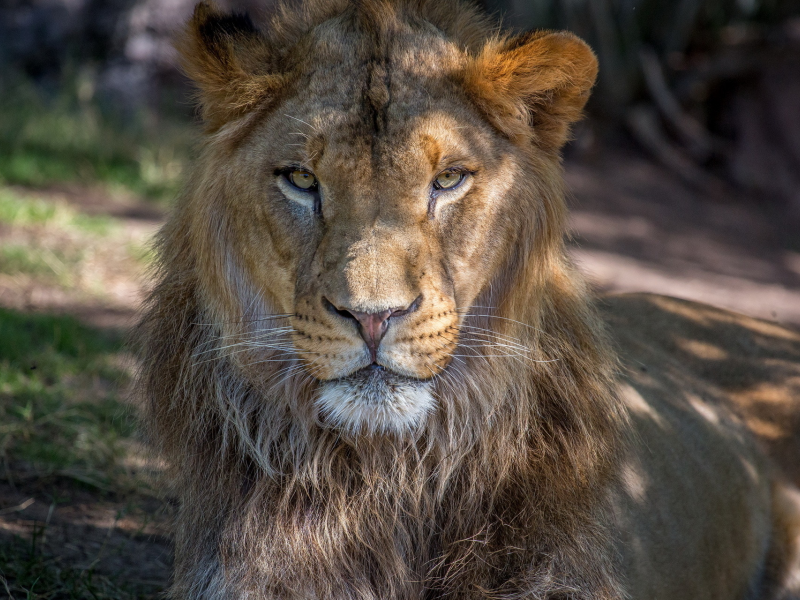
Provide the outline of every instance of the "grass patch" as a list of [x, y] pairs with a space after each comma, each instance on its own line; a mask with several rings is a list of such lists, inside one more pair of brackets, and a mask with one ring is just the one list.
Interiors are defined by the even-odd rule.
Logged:
[[71, 269], [80, 262], [81, 256], [67, 256], [61, 252], [50, 250], [46, 248], [39, 248], [17, 245], [0, 246], [0, 272], [9, 275], [22, 274], [37, 278], [42, 281], [49, 281], [65, 287], [72, 286]]
[[105, 216], [86, 215], [77, 211], [65, 203], [52, 202], [39, 198], [28, 196], [23, 196], [8, 189], [0, 189], [0, 222], [14, 226], [38, 226], [53, 225], [63, 228], [76, 230], [82, 232], [100, 235], [108, 235], [113, 229], [113, 220]]
[[11, 275], [22, 273], [28, 274], [34, 276], [42, 276], [47, 277], [53, 274], [58, 274], [58, 270], [53, 268], [42, 256], [31, 251], [31, 249], [25, 246], [11, 245], [0, 246], [0, 272]]
[[41, 550], [39, 542], [45, 527], [39, 527], [30, 540], [24, 540], [18, 537], [0, 543], [0, 595], [6, 593], [11, 600], [83, 600], [87, 599], [102, 600], [125, 600], [148, 597], [124, 586], [107, 577], [97, 574], [93, 568], [77, 568], [62, 564], [57, 557], [49, 556]]
[[60, 198], [44, 199], [15, 188], [0, 187], [0, 230], [5, 239], [0, 246], [0, 276], [10, 276], [12, 282], [7, 284], [22, 289], [33, 286], [56, 288], [78, 297], [108, 298], [113, 285], [123, 277], [136, 278], [150, 256], [146, 250], [148, 235], [141, 233], [130, 234], [119, 219], [106, 215], [88, 215]]
[[43, 473], [62, 473], [100, 488], [109, 488], [119, 484], [124, 472], [119, 461], [126, 453], [126, 442], [134, 433], [133, 418], [120, 402], [120, 390], [128, 381], [129, 375], [125, 368], [120, 334], [88, 328], [69, 316], [33, 315], [0, 308], [0, 455], [7, 466], [22, 460]]
[[30, 186], [41, 186], [62, 182], [100, 183], [112, 188], [120, 188], [141, 196], [162, 200], [171, 199], [177, 193], [193, 136], [193, 129], [190, 123], [175, 119], [167, 121], [154, 119], [149, 114], [119, 115], [89, 98], [81, 98], [78, 84], [63, 85], [57, 95], [49, 95], [21, 79], [5, 86], [0, 102], [0, 182]]
[[140, 264], [148, 266], [154, 264], [156, 257], [156, 251], [152, 240], [147, 240], [143, 242], [132, 243], [128, 245], [127, 250], [129, 255]]

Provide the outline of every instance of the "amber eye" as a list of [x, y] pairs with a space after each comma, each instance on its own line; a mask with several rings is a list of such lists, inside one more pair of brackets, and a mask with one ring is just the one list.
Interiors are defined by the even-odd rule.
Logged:
[[315, 176], [309, 171], [301, 169], [296, 169], [288, 172], [288, 179], [293, 185], [301, 190], [308, 191], [313, 191], [316, 187], [318, 182]]
[[441, 190], [451, 189], [457, 186], [464, 179], [464, 175], [463, 171], [455, 170], [446, 170], [439, 174], [434, 181], [434, 188]]

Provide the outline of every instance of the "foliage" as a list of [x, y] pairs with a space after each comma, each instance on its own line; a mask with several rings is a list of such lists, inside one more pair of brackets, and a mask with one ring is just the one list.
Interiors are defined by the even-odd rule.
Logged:
[[800, 4], [793, 0], [683, 0], [672, 2], [657, 0], [538, 0], [534, 2], [518, 0], [482, 0], [490, 11], [502, 14], [507, 25], [520, 29], [549, 28], [568, 29], [587, 39], [599, 55], [601, 66], [599, 85], [595, 93], [596, 104], [612, 115], [618, 115], [642, 94], [642, 70], [640, 53], [644, 47], [652, 48], [666, 63], [676, 56], [688, 54], [693, 48], [710, 48], [718, 45], [731, 27], [752, 26], [771, 24], [800, 14]]
[[[133, 413], [125, 398], [135, 360], [125, 351], [122, 331], [90, 327], [69, 316], [0, 308], [0, 478], [37, 497], [69, 498], [75, 488], [105, 503], [125, 503], [136, 511], [149, 489], [149, 477], [157, 467], [147, 461], [142, 445], [137, 439]], [[0, 229], [4, 238], [0, 248], [0, 283], [10, 289], [29, 286], [68, 295], [78, 302], [108, 302], [108, 287], [119, 278], [133, 279], [148, 259], [144, 232], [133, 235], [114, 217], [84, 214], [61, 194], [0, 187]], [[33, 528], [33, 537], [0, 536], [0, 598], [29, 599], [112, 599], [155, 598], [161, 581], [149, 582], [123, 574], [117, 575], [106, 565], [110, 547], [92, 561], [80, 562], [49, 540], [48, 525], [39, 523]]]
[[45, 200], [37, 197], [23, 196], [8, 189], [0, 188], [0, 223], [19, 226], [36, 225], [54, 225], [66, 228], [73, 228], [84, 232], [105, 235], [112, 229], [112, 220], [104, 216], [87, 215], [79, 212], [65, 204]]
[[134, 115], [122, 115], [94, 100], [92, 94], [80, 91], [87, 87], [80, 82], [64, 83], [56, 94], [48, 94], [45, 89], [21, 78], [9, 78], [0, 89], [0, 159], [0, 183], [43, 186], [61, 182], [100, 183], [112, 189], [121, 189], [146, 197], [163, 200], [173, 197], [179, 187], [192, 136], [190, 123], [174, 119], [164, 121], [143, 109]]

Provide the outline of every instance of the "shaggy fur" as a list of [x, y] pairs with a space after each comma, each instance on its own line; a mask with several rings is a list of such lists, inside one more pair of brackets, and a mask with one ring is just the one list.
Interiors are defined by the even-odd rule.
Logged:
[[[241, 598], [399, 600], [446, 598], [622, 598], [625, 584], [609, 504], [626, 460], [627, 400], [615, 389], [615, 359], [583, 284], [564, 255], [565, 208], [558, 152], [585, 104], [598, 67], [589, 47], [566, 32], [505, 37], [470, 5], [448, 0], [315, 0], [283, 6], [263, 34], [246, 17], [222, 14], [206, 2], [199, 5], [179, 45], [186, 71], [196, 81], [208, 136], [179, 204], [158, 238], [159, 272], [139, 329], [142, 346], [141, 385], [152, 439], [168, 461], [172, 485], [179, 498], [173, 598]], [[375, 359], [397, 378], [376, 383], [360, 374], [372, 361], [348, 313], [409, 309], [392, 320]], [[312, 170], [322, 186], [316, 200], [286, 185], [285, 170]], [[465, 182], [453, 192], [436, 193], [429, 184], [444, 169], [458, 167]]]

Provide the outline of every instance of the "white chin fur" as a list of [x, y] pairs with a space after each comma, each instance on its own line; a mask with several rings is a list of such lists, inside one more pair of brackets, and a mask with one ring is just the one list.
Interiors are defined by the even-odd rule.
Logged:
[[410, 431], [418, 426], [426, 414], [432, 410], [436, 402], [430, 390], [430, 384], [420, 381], [406, 381], [380, 376], [367, 375], [362, 377], [352, 377], [336, 380], [321, 382], [316, 400], [316, 404], [326, 422], [333, 427], [353, 433], [366, 434], [399, 433]]

